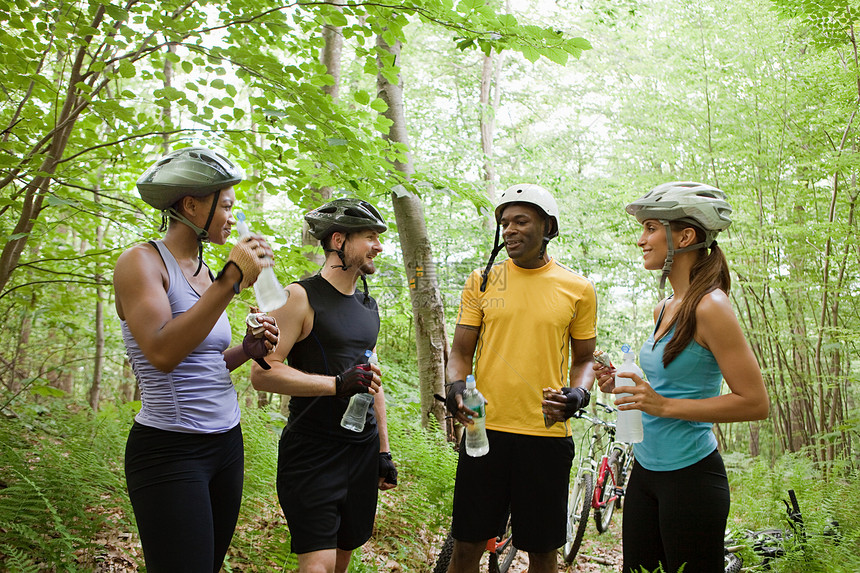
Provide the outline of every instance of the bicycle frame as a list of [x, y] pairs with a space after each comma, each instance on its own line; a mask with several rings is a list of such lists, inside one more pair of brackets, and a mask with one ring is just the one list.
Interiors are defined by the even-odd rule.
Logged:
[[[602, 510], [611, 503], [616, 503], [623, 494], [623, 488], [618, 486], [619, 479], [610, 468], [610, 460], [614, 451], [619, 452], [619, 469], [626, 474], [627, 462], [630, 458], [631, 448], [630, 444], [615, 441], [615, 423], [599, 419], [581, 411], [577, 417], [590, 421], [588, 454], [581, 459], [578, 475], [584, 472], [590, 473], [593, 477], [594, 489], [591, 502], [591, 507], [596, 510]], [[609, 437], [605, 451], [598, 453], [604, 437]], [[615, 409], [597, 402], [597, 406], [602, 408], [608, 413], [612, 413]], [[612, 487], [612, 495], [604, 497], [605, 487]], [[600, 462], [596, 460], [600, 455]]]

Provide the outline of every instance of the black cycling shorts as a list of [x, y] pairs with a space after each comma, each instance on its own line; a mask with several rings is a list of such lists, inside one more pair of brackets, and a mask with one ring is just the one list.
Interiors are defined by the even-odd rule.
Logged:
[[512, 544], [521, 551], [540, 553], [554, 551], [566, 542], [567, 499], [569, 479], [574, 452], [574, 446], [571, 437], [539, 437], [488, 430], [490, 449], [487, 455], [475, 458], [465, 454], [465, 445], [461, 443], [455, 486], [452, 531], [454, 539], [467, 542], [485, 541], [498, 535], [505, 525], [509, 506], [512, 520]]
[[277, 480], [277, 493], [290, 530], [292, 552], [298, 554], [335, 548], [350, 551], [364, 544], [371, 536], [375, 517], [378, 493], [379, 463], [379, 436], [362, 444], [335, 442], [288, 431], [280, 439]]
[[244, 466], [243, 440], [240, 425], [224, 433], [204, 434], [183, 433], [158, 429], [135, 422], [130, 431], [125, 452], [125, 470], [128, 490], [142, 544], [147, 571], [151, 573], [182, 571], [208, 573], [220, 571], [236, 525], [242, 497]]

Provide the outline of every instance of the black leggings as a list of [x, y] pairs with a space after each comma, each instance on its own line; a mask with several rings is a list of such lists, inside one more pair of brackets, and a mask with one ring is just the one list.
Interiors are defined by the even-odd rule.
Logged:
[[666, 573], [674, 573], [686, 562], [684, 571], [692, 573], [724, 573], [724, 537], [730, 502], [726, 472], [720, 454], [716, 451], [693, 465], [674, 471], [649, 471], [636, 462], [631, 474], [624, 503], [623, 520], [623, 572], [655, 571], [661, 564]]
[[217, 573], [221, 567], [232, 537], [237, 520], [241, 501], [244, 471], [242, 434], [239, 426], [220, 434], [190, 434], [160, 430], [135, 423], [130, 431], [125, 454], [126, 480], [141, 540], [148, 573], [173, 572]]

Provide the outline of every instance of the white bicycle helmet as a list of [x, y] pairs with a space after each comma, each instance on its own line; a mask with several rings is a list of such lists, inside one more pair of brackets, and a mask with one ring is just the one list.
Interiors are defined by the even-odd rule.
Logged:
[[544, 235], [541, 256], [545, 253], [546, 247], [549, 241], [558, 236], [559, 232], [559, 210], [556, 200], [545, 188], [535, 184], [517, 184], [507, 188], [501, 195], [494, 212], [496, 223], [496, 231], [493, 248], [488, 262], [482, 275], [481, 292], [485, 291], [490, 270], [497, 255], [504, 245], [504, 241], [500, 241], [500, 224], [503, 211], [509, 204], [523, 203], [532, 205], [549, 220], [550, 224]]
[[[674, 254], [713, 246], [719, 232], [729, 227], [732, 223], [731, 216], [732, 210], [723, 191], [707, 184], [688, 181], [676, 181], [659, 185], [643, 196], [627, 205], [626, 210], [629, 214], [634, 215], [640, 223], [652, 219], [660, 221], [666, 230], [668, 250], [659, 288], [664, 286], [672, 265]], [[679, 221], [702, 229], [705, 233], [705, 241], [676, 250], [672, 241], [670, 225], [671, 221]]]
[[512, 203], [526, 203], [535, 206], [551, 220], [552, 224], [547, 234], [547, 240], [554, 238], [559, 234], [559, 208], [553, 196], [544, 188], [535, 184], [518, 184], [507, 188], [501, 195], [495, 210], [495, 217], [497, 224], [500, 223], [501, 216], [505, 207]]

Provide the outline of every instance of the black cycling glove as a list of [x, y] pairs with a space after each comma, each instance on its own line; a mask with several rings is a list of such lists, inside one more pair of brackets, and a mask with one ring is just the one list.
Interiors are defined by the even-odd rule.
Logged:
[[342, 398], [350, 397], [355, 394], [368, 392], [373, 380], [373, 374], [368, 364], [360, 364], [350, 368], [335, 377], [336, 396]]
[[564, 419], [570, 418], [579, 410], [588, 406], [590, 399], [590, 393], [586, 388], [580, 387], [562, 387], [561, 392], [566, 403], [564, 410]]
[[379, 457], [379, 477], [383, 478], [383, 482], [393, 485], [397, 485], [397, 480], [398, 472], [392, 459], [390, 452], [380, 452]]
[[457, 394], [462, 396], [466, 388], [466, 384], [464, 380], [458, 380], [446, 386], [446, 397], [445, 401], [447, 409], [452, 416], [456, 416], [459, 410], [458, 404], [456, 398]]

